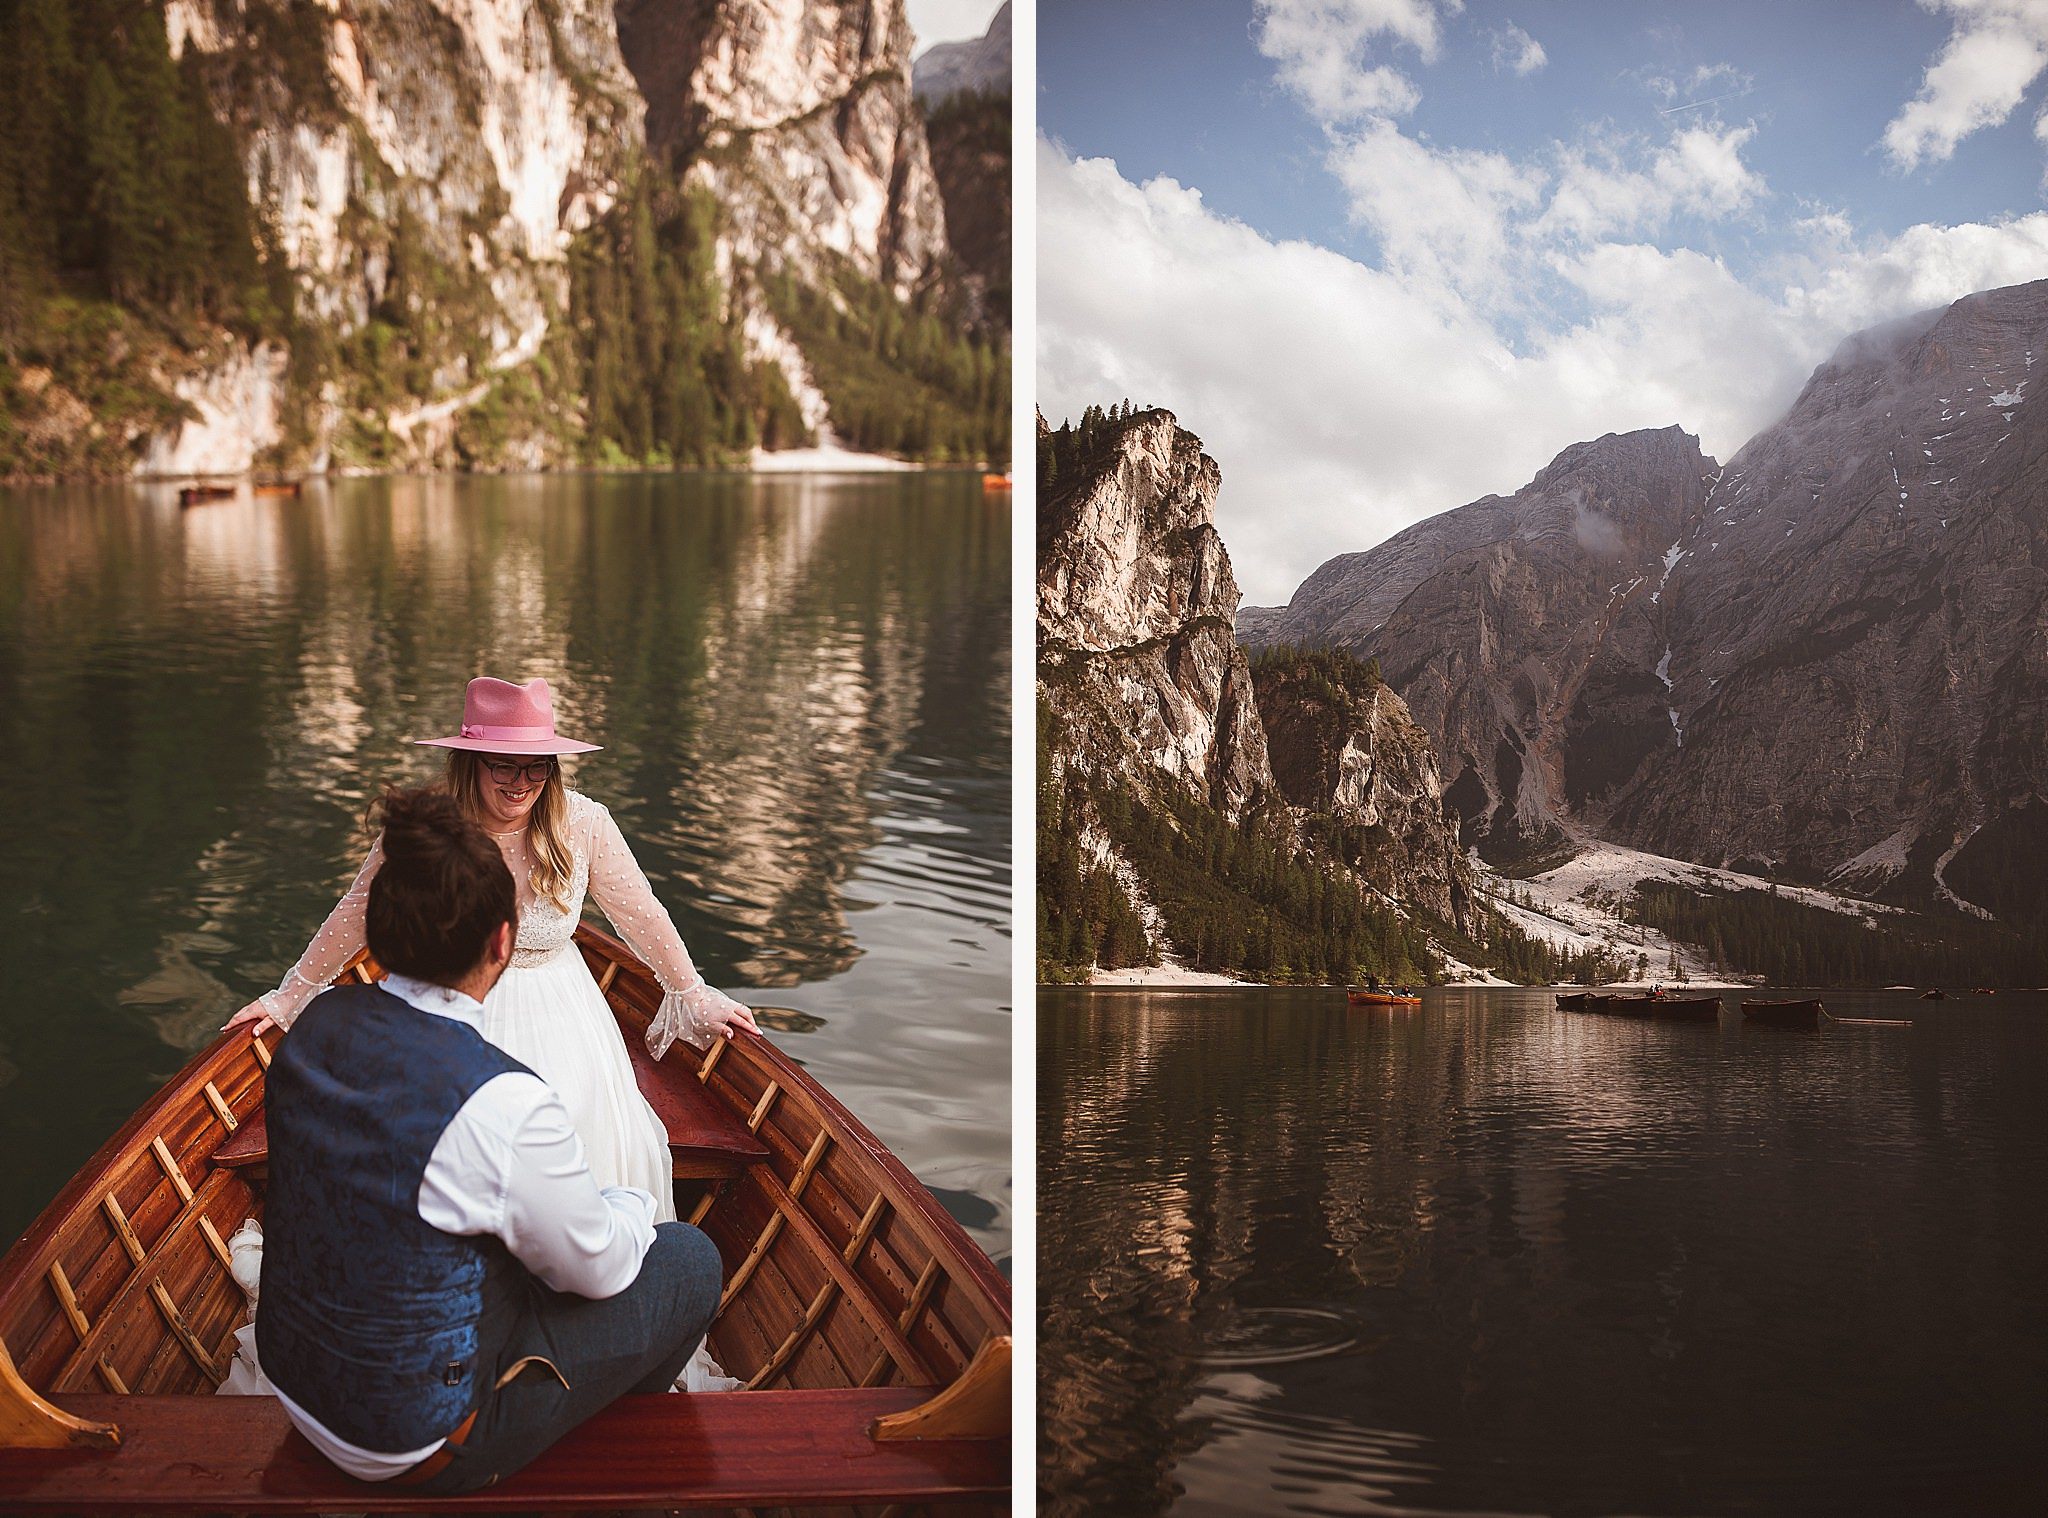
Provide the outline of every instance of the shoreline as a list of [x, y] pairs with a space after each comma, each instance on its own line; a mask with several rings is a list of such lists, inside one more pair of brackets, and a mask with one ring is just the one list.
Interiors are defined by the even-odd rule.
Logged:
[[0, 488], [29, 488], [80, 485], [158, 487], [213, 484], [238, 488], [263, 483], [310, 483], [357, 479], [495, 479], [589, 477], [873, 475], [916, 473], [989, 473], [990, 466], [980, 463], [912, 461], [881, 454], [856, 454], [838, 450], [803, 449], [761, 454], [745, 463], [717, 466], [603, 468], [583, 465], [533, 469], [379, 469], [346, 467], [296, 472], [281, 468], [252, 469], [240, 472], [155, 474], [91, 473], [0, 475]]

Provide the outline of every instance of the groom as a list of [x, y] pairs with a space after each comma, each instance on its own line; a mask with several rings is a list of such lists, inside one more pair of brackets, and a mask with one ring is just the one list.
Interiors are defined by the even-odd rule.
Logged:
[[389, 976], [382, 984], [334, 988], [315, 998], [279, 1046], [268, 1077], [269, 1182], [257, 1337], [259, 1360], [296, 1427], [349, 1475], [444, 1495], [475, 1490], [510, 1474], [623, 1393], [667, 1390], [706, 1331], [720, 1297], [721, 1259], [706, 1235], [684, 1223], [653, 1223], [654, 1198], [632, 1187], [598, 1188], [560, 1099], [539, 1077], [479, 1035], [480, 1003], [507, 965], [516, 933], [516, 889], [497, 848], [443, 792], [393, 791], [384, 801], [383, 863], [368, 893], [366, 942]]

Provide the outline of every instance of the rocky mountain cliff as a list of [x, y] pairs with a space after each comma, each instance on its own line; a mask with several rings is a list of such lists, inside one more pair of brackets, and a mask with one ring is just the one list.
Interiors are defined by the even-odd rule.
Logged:
[[665, 155], [688, 164], [691, 178], [707, 187], [729, 214], [720, 249], [725, 259], [772, 269], [789, 263], [813, 275], [832, 254], [905, 300], [938, 275], [947, 250], [944, 219], [919, 112], [909, 89], [913, 36], [902, 0], [617, 0], [618, 34], [624, 58], [648, 103], [647, 140]]
[[[36, 127], [0, 135], [0, 215], [35, 220], [65, 207], [66, 178], [94, 185], [93, 207], [124, 203], [109, 177], [146, 157], [191, 153], [185, 130], [161, 131], [159, 95], [188, 89], [229, 128], [245, 184], [200, 183], [206, 197], [241, 199], [280, 298], [197, 305], [103, 276], [100, 258], [46, 259], [48, 294], [99, 301], [120, 339], [95, 345], [71, 327], [0, 301], [0, 472], [103, 471], [112, 456], [140, 473], [235, 472], [267, 467], [544, 467], [565, 463], [708, 462], [835, 433], [869, 446], [939, 458], [1001, 452], [990, 344], [968, 335], [936, 177], [909, 78], [912, 38], [901, 0], [173, 0], [137, 20], [90, 0], [68, 33], [26, 0], [0, 19], [39, 60], [0, 67], [0, 84], [59, 100], [109, 76], [130, 96], [87, 116], [74, 144]], [[147, 223], [88, 228], [117, 247]]]
[[2034, 362], [2048, 355], [2048, 282], [1984, 293], [1850, 338], [1813, 376], [1791, 410], [1719, 471], [1676, 429], [1579, 444], [1513, 497], [1475, 502], [1320, 567], [1286, 606], [1244, 613], [1238, 626], [1250, 642], [1326, 643], [1377, 658], [1447, 757], [1453, 796], [1497, 856], [1543, 851], [1577, 828], [1660, 853], [2012, 921], [2040, 920], [2048, 901], [2035, 860], [2048, 838], [2048, 425], [2029, 396]]
[[1949, 307], [1851, 337], [1813, 376], [1787, 416], [1744, 446], [1718, 478], [1700, 521], [1683, 537], [1670, 581], [1666, 670], [1684, 747], [1659, 746], [1615, 800], [1613, 827], [1683, 857], [1757, 860], [1794, 879], [1821, 879], [1900, 900], [2022, 920], [2048, 912], [2048, 882], [2037, 866], [2048, 832], [2048, 419], [2031, 395], [2035, 362], [2048, 360], [2048, 281], [1973, 295]]
[[1490, 497], [1417, 524], [1372, 550], [1330, 560], [1304, 582], [1286, 609], [1247, 609], [1238, 626], [1246, 642], [1331, 646], [1376, 659], [1442, 753], [1468, 837], [1495, 863], [1527, 863], [1565, 850], [1564, 819], [1604, 799], [1644, 753], [1674, 736], [1657, 667], [1664, 644], [1662, 584], [1666, 555], [1703, 513], [1715, 466], [1692, 437], [1675, 428], [1608, 437], [1569, 448], [1512, 497]]
[[1467, 925], [1472, 919], [1474, 876], [1444, 791], [1429, 737], [1374, 667], [1341, 655], [1280, 647], [1267, 650], [1252, 662], [1254, 689], [1276, 787], [1291, 808], [1332, 823], [1319, 840], [1323, 848], [1373, 880], [1397, 883], [1402, 897], [1440, 921]]
[[1273, 780], [1247, 662], [1232, 633], [1239, 591], [1212, 515], [1221, 471], [1170, 413], [1154, 410], [1117, 429], [1077, 478], [1045, 495], [1038, 518], [1038, 635], [1040, 700], [1055, 714], [1067, 736], [1060, 762], [1145, 795], [1167, 788], [1188, 793], [1233, 820], [1271, 796]]
[[[1424, 732], [1374, 673], [1328, 655], [1268, 658], [1255, 671], [1233, 637], [1239, 591], [1213, 517], [1222, 472], [1168, 411], [1102, 414], [1092, 408], [1078, 430], [1041, 431], [1038, 622], [1042, 813], [1042, 899], [1114, 890], [1147, 919], [1144, 953], [1177, 955], [1190, 964], [1341, 977], [1360, 965], [1394, 976], [1419, 976], [1430, 957], [1421, 923], [1462, 934], [1474, 924], [1471, 876]], [[1333, 936], [1307, 902], [1344, 898], [1345, 927]]]

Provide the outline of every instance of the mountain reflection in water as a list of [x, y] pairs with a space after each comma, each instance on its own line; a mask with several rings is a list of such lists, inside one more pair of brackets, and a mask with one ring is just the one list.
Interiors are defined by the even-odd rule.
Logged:
[[363, 811], [384, 783], [436, 775], [440, 756], [408, 741], [452, 729], [465, 681], [479, 672], [552, 681], [561, 729], [605, 746], [569, 764], [569, 780], [610, 807], [709, 979], [790, 1013], [768, 1019], [779, 1038], [929, 1182], [967, 1199], [983, 1245], [1006, 1256], [1009, 1230], [1009, 515], [969, 475], [826, 479], [699, 476], [404, 478], [309, 483], [302, 500], [237, 499], [181, 511], [168, 487], [0, 490], [0, 690], [18, 803], [0, 826], [0, 884], [18, 976], [0, 1020], [0, 1054], [21, 1069], [0, 1098], [0, 1129], [36, 1159], [0, 1181], [0, 1226], [18, 1231], [81, 1161], [231, 1010], [290, 964], [361, 860]]
[[1963, 997], [1939, 1007], [1893, 993], [1827, 993], [1838, 1013], [1917, 1019], [1908, 1029], [1743, 1027], [1732, 996], [1720, 1025], [1634, 1021], [1555, 1012], [1548, 992], [1430, 991], [1420, 1012], [1352, 1011], [1329, 991], [1045, 991], [1039, 1000], [1040, 1511], [1050, 1514], [1402, 1513], [1709, 1514], [2039, 1513], [2048, 1494], [2037, 1434], [2048, 1359], [2048, 996]]

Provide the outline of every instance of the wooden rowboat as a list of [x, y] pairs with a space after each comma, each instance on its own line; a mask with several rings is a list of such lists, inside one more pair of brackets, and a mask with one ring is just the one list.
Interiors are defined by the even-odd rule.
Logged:
[[1775, 1001], [1757, 1000], [1743, 1000], [1742, 1011], [1746, 1021], [1773, 1026], [1813, 1028], [1818, 1026], [1818, 1020], [1825, 1010], [1823, 1003], [1817, 999]]
[[1580, 1011], [1587, 1010], [1588, 993], [1561, 993], [1556, 996], [1555, 1003], [1558, 1009]]
[[1588, 994], [1585, 999], [1584, 1010], [1591, 1012], [1646, 1018], [1650, 1016], [1659, 998], [1647, 994], [1631, 996]]
[[229, 498], [236, 493], [232, 485], [199, 484], [180, 488], [179, 501], [182, 508]]
[[1355, 987], [1346, 987], [1348, 1003], [1356, 1005], [1383, 1007], [1421, 1006], [1421, 998], [1416, 996], [1377, 992]]
[[982, 475], [981, 482], [984, 493], [1009, 493], [1012, 489], [1012, 477], [1007, 473], [986, 472]]
[[1939, 988], [1934, 988], [1922, 993], [1920, 999], [1931, 1000], [1946, 1000], [1946, 992]]
[[[965, 1502], [986, 1511], [1008, 1509], [1010, 1301], [1008, 1283], [936, 1200], [855, 1117], [768, 1040], [745, 1032], [702, 1053], [680, 1044], [656, 1064], [640, 1038], [662, 994], [649, 973], [618, 940], [585, 925], [576, 939], [620, 1025], [642, 1090], [669, 1129], [679, 1212], [705, 1229], [720, 1248], [728, 1282], [710, 1337], [713, 1355], [749, 1389], [727, 1394], [626, 1397], [506, 1482], [466, 1497], [434, 1501], [343, 1477], [291, 1428], [275, 1398], [215, 1395], [246, 1314], [225, 1241], [245, 1216], [262, 1216], [267, 1145], [261, 1099], [276, 1033], [230, 1032], [200, 1054], [105, 1144], [0, 1262], [0, 1510], [93, 1513], [569, 1510], [708, 1507], [836, 1509]], [[364, 957], [343, 974], [367, 981], [381, 973]]]
[[1651, 1018], [1665, 1020], [1717, 1021], [1721, 1010], [1721, 999], [1717, 996], [1691, 997], [1677, 997], [1668, 995], [1650, 999], [1647, 1010]]

